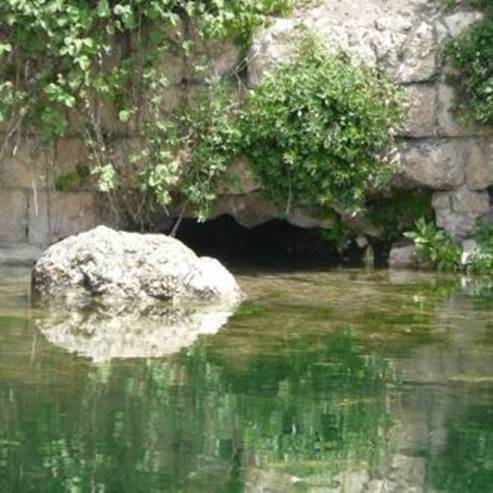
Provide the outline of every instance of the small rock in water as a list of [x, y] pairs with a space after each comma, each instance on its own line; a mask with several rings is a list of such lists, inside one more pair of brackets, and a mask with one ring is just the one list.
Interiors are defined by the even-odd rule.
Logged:
[[467, 239], [462, 241], [461, 246], [462, 244], [461, 265], [463, 266], [467, 266], [470, 262], [473, 255], [477, 248], [477, 243], [475, 240], [471, 239]]
[[414, 267], [416, 266], [415, 251], [415, 246], [412, 244], [403, 245], [401, 244], [394, 244], [391, 249], [389, 257], [389, 267], [394, 268], [403, 268]]

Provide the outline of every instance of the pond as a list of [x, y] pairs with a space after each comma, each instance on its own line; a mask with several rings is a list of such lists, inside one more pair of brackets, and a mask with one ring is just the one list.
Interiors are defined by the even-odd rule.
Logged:
[[[188, 347], [177, 346], [164, 356], [91, 358], [91, 352], [48, 339], [38, 323], [44, 316], [30, 308], [28, 270], [0, 269], [0, 492], [283, 492], [490, 492], [493, 484], [493, 284], [423, 273], [353, 270], [290, 272], [248, 271], [237, 276], [249, 299], [221, 329], [192, 339]], [[134, 320], [136, 334], [145, 339], [147, 329]]]

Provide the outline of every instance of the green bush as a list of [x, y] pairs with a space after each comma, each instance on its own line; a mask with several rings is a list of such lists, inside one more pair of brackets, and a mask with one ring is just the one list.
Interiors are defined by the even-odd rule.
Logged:
[[372, 68], [354, 64], [344, 55], [328, 55], [312, 37], [306, 37], [300, 45], [298, 56], [293, 62], [276, 67], [248, 97], [241, 118], [242, 150], [251, 162], [253, 172], [261, 181], [268, 197], [276, 203], [285, 205], [287, 210], [292, 206], [320, 206], [327, 210], [334, 206], [356, 209], [361, 206], [368, 191], [382, 188], [392, 174], [391, 151], [393, 147], [393, 135], [401, 120], [398, 91], [392, 83]]
[[493, 125], [493, 2], [479, 1], [474, 4], [478, 8], [488, 9], [487, 14], [484, 19], [475, 23], [454, 39], [448, 43], [445, 49], [445, 55], [457, 71], [454, 75], [450, 76], [450, 80], [456, 89], [457, 97], [457, 109], [463, 117], [481, 124]]
[[200, 220], [206, 219], [217, 196], [218, 185], [224, 184], [226, 172], [231, 161], [238, 152], [239, 130], [236, 121], [239, 103], [235, 98], [230, 87], [219, 81], [213, 81], [210, 86], [202, 91], [193, 101], [191, 106], [178, 109], [167, 125], [150, 124], [145, 127], [142, 151], [134, 155], [134, 159], [144, 163], [144, 169], [139, 174], [139, 185], [142, 192], [152, 195], [159, 204], [166, 207], [172, 204], [181, 204], [194, 210]]
[[459, 243], [450, 238], [447, 234], [433, 223], [422, 218], [415, 222], [415, 230], [405, 233], [406, 237], [413, 240], [416, 247], [416, 255], [418, 260], [440, 271], [455, 272], [463, 271], [478, 275], [493, 275], [493, 225], [487, 224], [480, 224], [477, 228], [474, 236], [477, 246], [468, 256], [467, 261], [462, 262], [462, 249]]
[[416, 247], [416, 255], [418, 260], [423, 263], [431, 265], [436, 270], [447, 272], [458, 272], [461, 267], [461, 249], [460, 245], [449, 237], [444, 231], [440, 229], [432, 222], [427, 222], [423, 217], [416, 221], [414, 230], [403, 234], [408, 238], [413, 240]]
[[[221, 84], [211, 84], [200, 97], [170, 116], [163, 108], [168, 89], [167, 66], [161, 62], [166, 54], [189, 57], [192, 40], [230, 36], [245, 42], [256, 27], [268, 22], [268, 14], [289, 11], [294, 0], [186, 0], [63, 0], [6, 0], [0, 3], [0, 119], [6, 127], [6, 139], [18, 145], [24, 135], [39, 135], [45, 146], [52, 147], [70, 128], [72, 120], [77, 121], [86, 146], [92, 174], [98, 177], [100, 190], [107, 193], [115, 211], [125, 202], [125, 213], [137, 224], [144, 226], [137, 216], [155, 205], [168, 207], [180, 204], [191, 208], [202, 220], [206, 217], [216, 197], [217, 188], [225, 176], [228, 165], [239, 152], [248, 157], [268, 196], [289, 208], [296, 205], [317, 205], [329, 210], [332, 206], [356, 209], [363, 203], [366, 193], [381, 188], [392, 174], [391, 155], [394, 131], [400, 123], [399, 97], [396, 87], [374, 69], [352, 64], [345, 55], [327, 55], [311, 37], [304, 38], [296, 61], [274, 69], [270, 76], [246, 97], [243, 107]], [[113, 144], [115, 139], [124, 139], [137, 134], [141, 139], [140, 151], [132, 151], [128, 142], [118, 146], [125, 149], [123, 163], [118, 161]], [[104, 124], [106, 109], [118, 117], [118, 125]], [[57, 180], [58, 188], [69, 188], [76, 181], [65, 177]]]

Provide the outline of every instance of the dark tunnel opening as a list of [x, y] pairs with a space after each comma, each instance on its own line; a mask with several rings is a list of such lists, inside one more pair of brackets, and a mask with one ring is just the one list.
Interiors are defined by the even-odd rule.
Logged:
[[187, 219], [182, 222], [176, 236], [200, 256], [213, 256], [231, 268], [256, 267], [279, 269], [318, 268], [328, 268], [343, 264], [350, 265], [360, 265], [364, 251], [353, 244], [341, 254], [333, 245], [323, 239], [319, 228], [306, 229], [292, 225], [286, 221], [275, 219], [250, 229], [239, 225], [231, 216], [223, 215], [201, 224], [194, 219]]

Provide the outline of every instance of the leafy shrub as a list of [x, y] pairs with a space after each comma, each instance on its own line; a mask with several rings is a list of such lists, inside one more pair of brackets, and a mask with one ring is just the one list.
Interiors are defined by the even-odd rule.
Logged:
[[297, 58], [291, 63], [276, 67], [248, 97], [241, 118], [242, 150], [250, 160], [254, 174], [260, 179], [269, 198], [289, 210], [291, 206], [320, 206], [327, 210], [332, 206], [357, 209], [362, 204], [367, 191], [381, 188], [392, 174], [391, 154], [394, 131], [401, 121], [398, 92], [395, 86], [372, 68], [354, 64], [344, 55], [328, 55], [312, 37], [306, 37], [301, 44]]
[[478, 225], [475, 235], [475, 239], [477, 243], [477, 247], [471, 256], [469, 269], [473, 274], [493, 274], [493, 225], [485, 224]]
[[159, 204], [166, 207], [174, 203], [181, 203], [192, 208], [197, 214], [199, 220], [205, 220], [210, 213], [210, 209], [217, 196], [217, 188], [225, 179], [225, 174], [231, 161], [237, 152], [237, 144], [239, 140], [239, 129], [235, 123], [239, 104], [232, 94], [231, 88], [219, 81], [213, 81], [211, 85], [200, 93], [191, 106], [178, 109], [168, 125], [149, 124], [145, 129], [143, 151], [135, 155], [134, 159], [144, 162], [144, 170], [139, 173], [140, 189], [145, 193], [150, 193]]
[[405, 237], [413, 240], [416, 247], [416, 255], [418, 260], [426, 264], [430, 264], [435, 270], [450, 272], [458, 272], [461, 266], [460, 262], [461, 258], [461, 249], [460, 245], [449, 237], [444, 231], [440, 229], [432, 222], [427, 222], [423, 217], [416, 221], [414, 230], [405, 233]]
[[455, 87], [457, 95], [457, 108], [462, 116], [481, 124], [493, 125], [493, 2], [482, 0], [474, 3], [474, 7], [486, 9], [488, 13], [484, 19], [475, 23], [454, 39], [447, 44], [445, 51], [446, 57], [458, 71], [449, 78]]
[[[164, 54], [188, 57], [193, 40], [232, 36], [242, 42], [249, 39], [254, 29], [268, 22], [268, 14], [287, 12], [292, 6], [292, 0], [151, 0], [1, 0], [0, 5], [0, 121], [5, 127], [6, 140], [0, 144], [0, 155], [10, 139], [17, 146], [25, 135], [41, 135], [44, 146], [53, 146], [55, 141], [66, 134], [73, 119], [80, 124], [94, 173], [99, 177], [100, 188], [121, 204], [135, 180], [126, 178], [132, 171], [132, 163], [127, 163], [129, 170], [124, 170], [116, 165], [110, 146], [114, 138], [144, 132], [149, 163], [154, 160], [154, 169], [146, 168], [147, 173], [140, 176], [141, 185], [148, 177], [147, 190], [154, 192], [160, 203], [167, 203], [165, 151], [157, 141], [161, 135], [170, 135], [169, 127], [182, 126], [182, 119], [172, 123], [160, 108], [167, 89], [166, 65], [162, 63]], [[201, 214], [210, 197], [210, 185], [222, 164], [209, 157], [207, 161], [211, 169], [204, 174], [206, 164], [197, 169], [198, 156], [206, 151], [202, 140], [197, 149], [191, 153], [189, 177], [198, 177], [195, 189], [185, 183], [185, 193], [193, 205], [197, 204]], [[119, 116], [120, 124], [116, 130], [102, 124], [104, 109], [110, 109]], [[127, 210], [132, 213], [143, 209], [140, 197], [138, 206], [129, 203]], [[219, 121], [209, 127], [209, 133], [214, 125], [222, 127]], [[218, 146], [208, 149], [215, 153]], [[140, 113], [147, 115], [139, 120]]]

